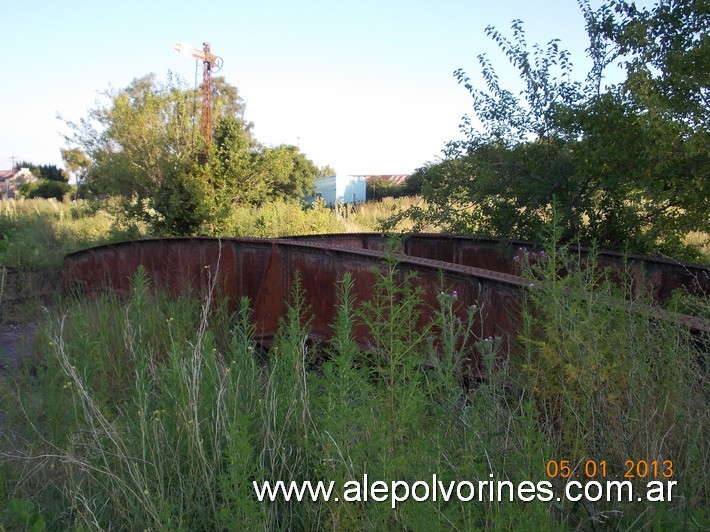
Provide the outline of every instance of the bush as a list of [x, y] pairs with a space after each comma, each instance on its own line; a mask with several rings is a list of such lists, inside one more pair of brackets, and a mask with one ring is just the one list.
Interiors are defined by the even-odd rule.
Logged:
[[[534, 402], [538, 422], [558, 457], [563, 457], [576, 468], [573, 474], [581, 472], [588, 460], [605, 463], [610, 478], [620, 478], [629, 468], [629, 461], [672, 465], [677, 486], [673, 512], [658, 505], [649, 505], [643, 518], [631, 504], [589, 503], [583, 512], [602, 518], [607, 525], [622, 528], [635, 527], [642, 523], [651, 528], [685, 528], [703, 519], [708, 494], [705, 473], [710, 461], [707, 452], [709, 412], [704, 346], [708, 340], [692, 336], [687, 328], [665, 318], [649, 316], [653, 301], [630, 273], [598, 269], [594, 255], [584, 261], [550, 244], [548, 252], [529, 253], [521, 249], [517, 257], [523, 275], [545, 287], [526, 290], [521, 341], [525, 355], [515, 374]], [[643, 490], [648, 480], [667, 480], [656, 475], [634, 479], [635, 489]]]
[[73, 191], [74, 187], [65, 182], [45, 179], [39, 179], [39, 180], [21, 185], [17, 193], [22, 197], [29, 199], [37, 198], [62, 200], [65, 196]]
[[21, 201], [8, 200], [0, 202], [0, 264], [24, 270], [56, 270], [61, 268], [65, 254], [83, 248], [123, 239], [129, 236], [136, 237], [145, 231], [117, 227], [113, 218], [102, 211], [94, 212], [83, 202], [62, 203], [55, 200], [34, 199]]
[[257, 237], [266, 238], [296, 235], [344, 232], [346, 227], [339, 221], [331, 209], [319, 203], [311, 207], [306, 207], [299, 201], [276, 201], [271, 203], [266, 203], [258, 207], [254, 206], [235, 206], [217, 231], [217, 236], [248, 237]]
[[[422, 300], [409, 279], [401, 278], [393, 261], [377, 277], [371, 301], [358, 301], [348, 274], [340, 282], [340, 302], [332, 320], [333, 340], [325, 346], [309, 343], [309, 314], [297, 282], [268, 358], [255, 342], [247, 301], [241, 301], [234, 312], [210, 290], [202, 301], [186, 293], [175, 301], [151, 290], [146, 274], [139, 269], [127, 300], [108, 293], [95, 300], [70, 300], [65, 310], [44, 324], [37, 344], [42, 360], [29, 368], [28, 376], [0, 393], [14, 440], [23, 443], [16, 451], [2, 453], [1, 507], [17, 499], [55, 528], [250, 529], [585, 529], [601, 523], [616, 528], [684, 528], [706, 524], [707, 406], [706, 374], [700, 364], [702, 354], [680, 326], [628, 312], [614, 300], [618, 290], [593, 268], [577, 269], [564, 254], [523, 259], [525, 273], [548, 287], [528, 292], [521, 340], [525, 357], [516, 359], [501, 351], [501, 339], [477, 337], [473, 329], [475, 306], [459, 321], [457, 294], [441, 287], [432, 323], [421, 324]], [[378, 503], [373, 500], [343, 503], [345, 483], [352, 480], [427, 481], [435, 474], [444, 487], [455, 481], [544, 481], [547, 462], [568, 459], [576, 469], [588, 459], [607, 462], [610, 476], [623, 473], [625, 460], [673, 460], [678, 490], [673, 504], [548, 501], [434, 500]], [[331, 481], [342, 502], [319, 500], [259, 502], [253, 487], [267, 481]], [[462, 361], [474, 350], [482, 355], [488, 378], [470, 389], [462, 387]], [[561, 264], [570, 271], [564, 279], [557, 275]], [[365, 346], [362, 331], [372, 339]]]

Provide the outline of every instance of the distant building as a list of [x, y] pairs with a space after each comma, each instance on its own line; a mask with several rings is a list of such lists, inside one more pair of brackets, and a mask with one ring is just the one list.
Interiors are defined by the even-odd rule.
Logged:
[[304, 199], [309, 203], [313, 203], [319, 199], [329, 205], [342, 204], [358, 204], [366, 201], [366, 181], [365, 176], [339, 175], [316, 178], [314, 195]]
[[23, 184], [35, 181], [38, 179], [28, 168], [19, 168], [21, 169], [7, 170], [0, 170], [0, 199], [5, 200], [15, 198], [19, 187]]

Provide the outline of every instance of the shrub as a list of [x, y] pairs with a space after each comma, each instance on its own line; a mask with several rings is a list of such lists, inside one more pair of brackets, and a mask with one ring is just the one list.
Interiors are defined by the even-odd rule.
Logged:
[[[589, 503], [584, 510], [591, 515], [590, 519], [603, 518], [607, 525], [624, 528], [641, 525], [665, 528], [686, 527], [702, 518], [708, 493], [704, 475], [710, 458], [707, 453], [709, 406], [707, 402], [707, 370], [704, 365], [703, 339], [693, 336], [683, 325], [652, 315], [651, 297], [634, 280], [632, 274], [598, 269], [594, 255], [584, 261], [551, 245], [548, 252], [529, 253], [522, 249], [518, 255], [523, 275], [543, 285], [526, 291], [521, 340], [525, 355], [516, 374], [534, 402], [538, 422], [558, 457], [564, 457], [580, 472], [588, 460], [605, 462], [610, 477], [617, 478], [629, 470], [629, 461], [661, 464], [671, 460], [677, 487], [673, 512], [658, 505], [650, 505], [643, 516], [631, 504]], [[633, 479], [638, 490], [649, 480], [667, 480], [656, 475]]]
[[31, 199], [35, 198], [54, 199], [61, 201], [65, 196], [73, 191], [74, 187], [65, 182], [45, 179], [39, 180], [21, 185], [18, 192], [21, 197]]
[[[615, 300], [617, 289], [592, 267], [576, 269], [565, 255], [551, 254], [524, 264], [526, 274], [547, 285], [545, 291], [528, 291], [521, 340], [525, 356], [518, 360], [501, 351], [501, 339], [478, 337], [472, 327], [477, 307], [468, 309], [468, 320], [457, 320], [457, 295], [442, 285], [432, 323], [420, 324], [423, 301], [409, 279], [400, 277], [394, 261], [377, 274], [371, 301], [357, 300], [351, 277], [344, 275], [330, 343], [316, 346], [309, 341], [309, 315], [298, 282], [267, 358], [255, 342], [247, 301], [234, 302], [234, 310], [210, 288], [202, 300], [187, 293], [175, 300], [153, 290], [144, 272], [139, 269], [128, 299], [109, 294], [94, 300], [70, 300], [66, 309], [44, 324], [37, 345], [42, 357], [14, 387], [0, 390], [7, 425], [19, 447], [1, 455], [0, 507], [18, 499], [52, 527], [190, 529], [519, 529], [586, 528], [602, 523], [616, 527], [682, 528], [705, 523], [708, 407], [700, 354], [681, 327], [629, 312]], [[335, 481], [334, 494], [342, 497], [348, 480], [418, 481], [436, 477], [446, 486], [451, 482], [546, 480], [546, 463], [567, 458], [576, 469], [587, 459], [607, 461], [610, 474], [623, 473], [624, 460], [673, 460], [681, 496], [669, 504], [548, 501], [432, 500], [391, 503], [312, 500], [259, 502], [252, 482]], [[462, 362], [472, 349], [482, 354], [488, 380], [469, 389], [462, 388]], [[570, 271], [564, 279], [557, 274], [562, 264]], [[370, 343], [364, 343], [361, 331], [369, 331]]]

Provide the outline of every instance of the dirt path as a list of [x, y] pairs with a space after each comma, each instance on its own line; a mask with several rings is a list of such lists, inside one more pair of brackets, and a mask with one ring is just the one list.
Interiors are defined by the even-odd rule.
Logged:
[[7, 371], [20, 366], [22, 358], [31, 354], [33, 347], [33, 341], [36, 330], [36, 324], [23, 323], [23, 324], [0, 325], [0, 369]]
[[[3, 382], [8, 376], [10, 372], [17, 370], [22, 366], [23, 359], [31, 356], [36, 332], [36, 324], [24, 323], [22, 324], [0, 325], [0, 394], [4, 393], [3, 388]], [[5, 415], [1, 408], [0, 410], [0, 433], [2, 433], [2, 425]]]

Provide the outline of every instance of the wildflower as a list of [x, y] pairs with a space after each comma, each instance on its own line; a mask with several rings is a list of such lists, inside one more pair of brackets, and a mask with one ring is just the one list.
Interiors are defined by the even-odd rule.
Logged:
[[513, 261], [515, 262], [519, 262], [520, 258], [519, 260], [519, 256], [515, 255], [517, 256], [513, 257]]
[[494, 337], [490, 336], [486, 338], [485, 341], [489, 342], [493, 342], [493, 338]]
[[453, 290], [451, 294], [451, 295], [453, 298], [457, 298], [458, 296], [458, 294], [456, 290]]

